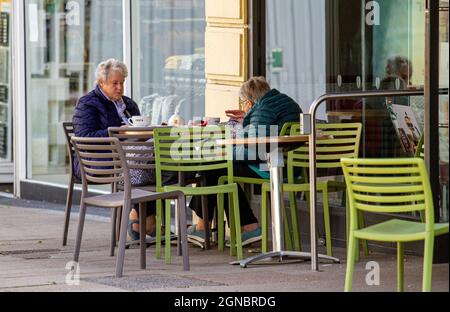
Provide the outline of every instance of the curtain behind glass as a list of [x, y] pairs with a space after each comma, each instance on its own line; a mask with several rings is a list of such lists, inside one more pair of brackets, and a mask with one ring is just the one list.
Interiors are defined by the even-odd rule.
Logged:
[[[290, 96], [297, 101], [304, 112], [308, 111], [311, 103], [319, 96], [325, 93], [326, 89], [325, 46], [325, 0], [310, 1], [286, 0], [267, 0], [266, 5], [267, 21], [266, 25], [267, 59], [267, 76], [272, 88], [276, 88]], [[325, 108], [320, 108], [319, 117], [324, 117]]]
[[138, 103], [142, 114], [152, 116], [152, 124], [160, 124], [167, 121], [174, 114], [178, 113], [187, 121], [197, 117], [204, 117], [204, 92], [206, 83], [204, 69], [204, 54], [205, 14], [204, 1], [168, 1], [140, 0], [133, 4], [132, 16], [134, 37], [132, 50], [133, 56], [133, 97]]

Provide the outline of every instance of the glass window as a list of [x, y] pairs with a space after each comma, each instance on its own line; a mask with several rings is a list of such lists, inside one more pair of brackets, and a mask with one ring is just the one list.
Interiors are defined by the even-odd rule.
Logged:
[[441, 93], [440, 98], [439, 132], [440, 140], [439, 139], [440, 148], [440, 173], [441, 195], [441, 199], [440, 222], [448, 222], [449, 218], [449, 127], [449, 95], [448, 91], [449, 83], [449, 15], [448, 11], [449, 5], [449, 1], [441, 1], [440, 4], [440, 88], [445, 91]]
[[78, 99], [94, 88], [96, 65], [107, 58], [123, 59], [122, 0], [77, 0], [73, 1], [57, 0], [25, 0], [26, 33], [27, 135], [27, 178], [51, 182], [66, 184], [66, 174], [69, 168], [62, 122], [72, 120], [73, 110]]
[[0, 166], [4, 163], [9, 163], [12, 161], [11, 136], [12, 130], [11, 107], [11, 24], [11, 1], [0, 1]]
[[[307, 112], [314, 99], [326, 92], [326, 70], [325, 53], [326, 41], [325, 0], [306, 1], [286, 0], [266, 0], [267, 17], [266, 28], [266, 37], [267, 65], [266, 74], [272, 88], [276, 88], [280, 91], [287, 94], [297, 101], [304, 112]], [[320, 108], [319, 116], [324, 117], [325, 112], [324, 108]]]
[[[326, 93], [341, 93], [374, 90], [391, 90], [422, 89], [424, 84], [425, 52], [425, 0], [335, 0], [331, 1], [321, 0], [266, 0], [266, 56], [267, 60], [266, 73], [272, 87], [276, 88], [294, 98], [299, 104], [304, 112], [308, 112], [311, 104], [318, 97]], [[359, 122], [363, 125], [360, 155], [364, 157], [392, 157], [413, 156], [423, 128], [424, 96], [409, 97], [399, 96], [392, 98], [370, 98], [365, 99], [329, 101], [320, 106], [317, 118], [328, 123]], [[328, 176], [335, 172], [322, 172]]]
[[204, 95], [206, 83], [204, 69], [205, 60], [204, 49], [205, 28], [206, 26], [204, 1], [192, 0], [177, 0], [167, 1], [145, 0], [132, 1], [133, 41], [132, 54], [133, 64], [133, 97], [140, 107], [141, 113], [152, 117], [152, 124], [157, 125], [168, 121], [171, 116], [177, 113], [187, 122], [195, 117], [204, 116]]
[[[284, 0], [267, 0], [267, 48], [267, 76], [272, 86], [294, 98], [304, 111], [308, 111], [313, 100], [326, 93], [340, 93], [371, 90], [380, 90], [421, 89], [424, 83], [425, 2], [420, 0], [386, 0], [372, 1], [360, 0], [306, 1]], [[399, 136], [394, 129], [390, 112], [401, 106], [408, 106], [407, 113], [414, 114], [419, 133], [413, 134], [419, 137], [423, 125], [424, 97], [406, 97], [329, 101], [319, 109], [318, 118], [328, 122], [355, 121], [363, 123], [362, 155], [366, 157], [387, 157], [411, 155], [414, 150], [402, 145]]]

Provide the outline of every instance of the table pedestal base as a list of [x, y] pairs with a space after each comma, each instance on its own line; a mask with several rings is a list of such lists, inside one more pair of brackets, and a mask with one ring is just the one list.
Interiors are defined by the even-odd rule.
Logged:
[[[274, 258], [279, 258], [279, 262], [282, 262], [284, 257], [295, 258], [306, 260], [311, 260], [311, 252], [283, 251], [274, 251], [272, 252], [268, 252], [260, 254], [238, 261], [231, 262], [230, 264], [235, 265], [239, 265], [243, 268], [245, 268], [251, 263], [265, 259]], [[335, 263], [340, 263], [340, 260], [337, 258], [325, 255], [319, 254], [318, 259], [331, 261]]]

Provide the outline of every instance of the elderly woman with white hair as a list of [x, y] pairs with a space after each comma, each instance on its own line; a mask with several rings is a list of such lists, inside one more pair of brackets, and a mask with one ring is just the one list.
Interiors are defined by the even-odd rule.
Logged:
[[[126, 124], [126, 119], [136, 115], [140, 115], [139, 109], [136, 103], [131, 99], [124, 95], [124, 82], [128, 75], [128, 70], [125, 64], [118, 60], [110, 59], [99, 64], [96, 71], [96, 88], [84, 96], [79, 99], [74, 111], [73, 120], [74, 131], [76, 136], [85, 137], [108, 137], [108, 127]], [[79, 175], [78, 161], [76, 163], [76, 174]]]
[[[98, 65], [96, 72], [96, 85], [95, 89], [79, 99], [75, 109], [72, 121], [75, 135], [79, 137], [108, 137], [108, 127], [119, 127], [127, 124], [128, 118], [141, 114], [137, 105], [131, 98], [124, 96], [124, 82], [128, 75], [128, 71], [127, 67], [123, 62], [113, 59], [108, 59]], [[138, 215], [136, 210], [132, 209], [130, 216], [130, 221], [128, 232], [130, 240], [139, 240], [139, 230]], [[147, 213], [147, 233], [150, 234], [155, 231], [155, 207], [150, 202]], [[74, 160], [74, 170], [76, 175], [80, 177], [79, 161], [75, 155]]]

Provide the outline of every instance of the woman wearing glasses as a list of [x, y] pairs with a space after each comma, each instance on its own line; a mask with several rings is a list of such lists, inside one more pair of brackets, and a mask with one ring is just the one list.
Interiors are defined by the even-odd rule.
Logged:
[[[272, 89], [264, 77], [252, 77], [242, 85], [240, 92], [240, 110], [236, 110], [226, 111], [227, 116], [230, 117], [232, 122], [237, 123], [242, 130], [237, 135], [241, 137], [248, 137], [267, 136], [274, 135], [273, 130], [278, 128], [278, 132], [274, 134], [278, 136], [283, 126], [287, 122], [299, 121], [299, 116], [302, 111], [297, 103], [291, 98], [275, 89]], [[239, 198], [242, 239], [242, 246], [261, 240], [261, 229], [256, 218], [253, 213], [243, 190], [239, 186]], [[250, 164], [257, 164], [263, 161], [256, 156], [254, 159], [249, 158], [248, 150], [241, 145], [236, 147], [234, 154], [234, 160], [233, 167], [235, 176], [243, 176], [247, 177], [262, 178], [254, 170], [249, 167]], [[205, 222], [202, 218], [201, 202], [200, 197], [193, 197], [190, 204], [190, 208], [194, 210], [200, 219], [199, 222], [188, 229], [188, 236], [192, 239], [200, 242], [204, 241], [204, 230]], [[217, 204], [217, 197], [211, 194], [208, 198], [209, 217], [212, 219], [215, 208]], [[217, 185], [217, 176], [206, 176], [207, 185]], [[225, 210], [228, 217], [228, 205], [225, 201]], [[227, 195], [224, 200], [227, 201]]]

